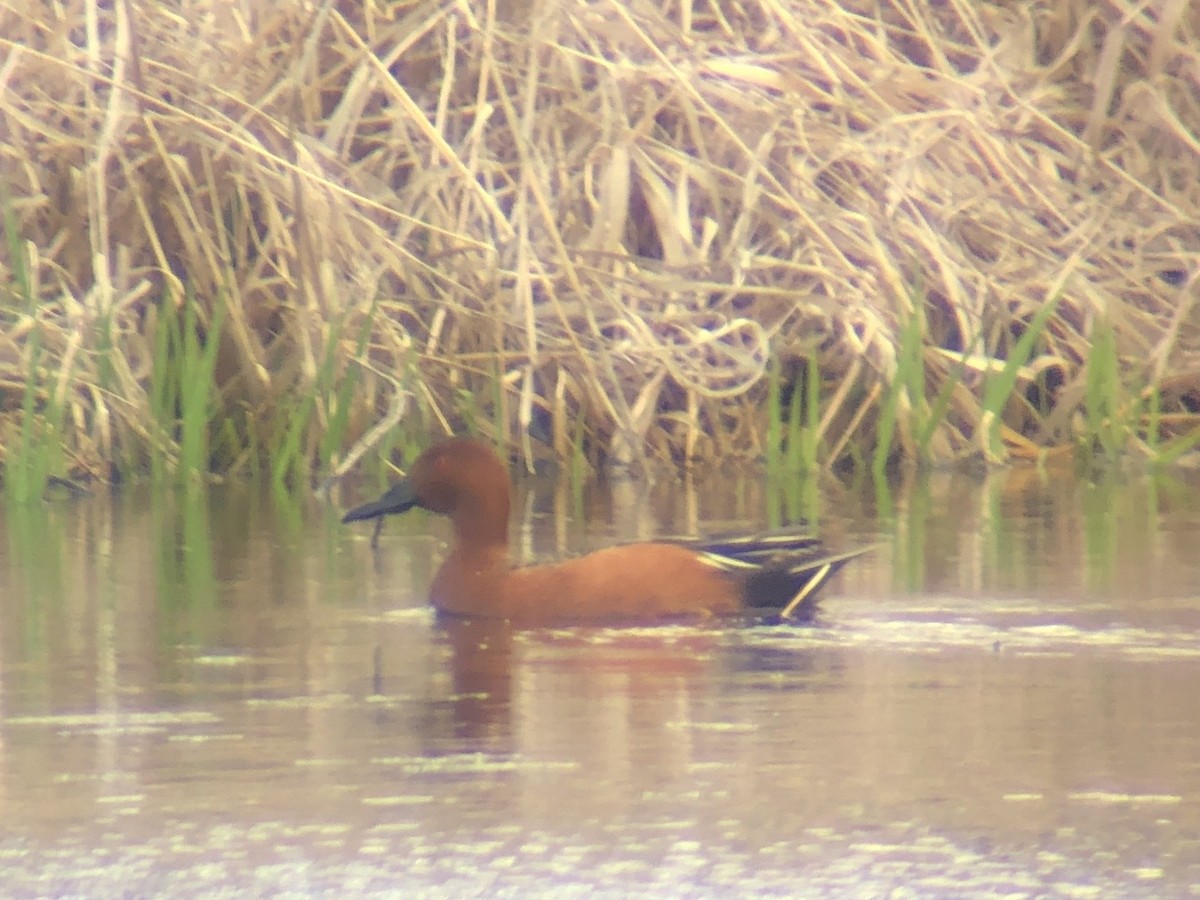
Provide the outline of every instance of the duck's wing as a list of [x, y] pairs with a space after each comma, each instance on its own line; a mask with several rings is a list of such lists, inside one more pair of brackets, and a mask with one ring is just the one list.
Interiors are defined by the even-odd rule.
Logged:
[[770, 614], [786, 621], [799, 622], [811, 621], [816, 614], [818, 594], [832, 576], [851, 560], [874, 548], [867, 547], [841, 552], [830, 552], [818, 538], [805, 531], [792, 529], [747, 535], [726, 535], [678, 541], [692, 549], [708, 564], [728, 573], [740, 582], [747, 612]]

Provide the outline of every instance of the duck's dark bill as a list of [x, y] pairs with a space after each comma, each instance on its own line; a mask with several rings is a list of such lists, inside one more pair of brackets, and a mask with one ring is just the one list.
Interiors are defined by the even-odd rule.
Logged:
[[409, 482], [405, 479], [395, 484], [378, 500], [353, 508], [344, 515], [342, 522], [347, 523], [382, 517], [386, 515], [404, 513], [420, 505]]

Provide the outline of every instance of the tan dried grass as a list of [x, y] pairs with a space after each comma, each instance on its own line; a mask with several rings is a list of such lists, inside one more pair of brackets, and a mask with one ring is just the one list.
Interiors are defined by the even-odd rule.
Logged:
[[[1131, 383], [1164, 387], [1163, 422], [1190, 428], [1200, 394], [1196, 300], [1200, 234], [1200, 7], [1178, 0], [1137, 5], [854, 2], [755, 0], [746, 3], [488, 2], [143, 4], [69, 1], [0, 7], [0, 165], [35, 277], [37, 308], [6, 300], [0, 362], [4, 409], [27, 376], [22, 337], [38, 326], [58, 370], [52, 386], [68, 402], [67, 435], [79, 467], [98, 470], [118, 452], [134, 458], [158, 442], [146, 395], [157, 302], [190, 284], [207, 308], [228, 307], [218, 374], [226, 407], [268, 422], [284, 397], [310, 391], [331, 341], [342, 369], [351, 365], [357, 331], [379, 299], [352, 423], [358, 434], [409, 393], [427, 428], [453, 425], [458, 391], [480, 391], [501, 365], [508, 439], [546, 409], [561, 451], [581, 416], [599, 453], [630, 463], [644, 456], [723, 458], [761, 453], [765, 365], [817, 353], [826, 382], [821, 424], [831, 463], [856, 443], [867, 452], [917, 285], [929, 328], [925, 358], [930, 397], [955, 378], [947, 417], [930, 446], [944, 460], [978, 449], [981, 383], [1002, 361], [1034, 310], [1060, 287], [1062, 299], [1041, 354], [1027, 366], [1004, 419], [1015, 444], [1058, 445], [1070, 439], [1095, 318], [1111, 320]], [[101, 333], [112, 335], [113, 376], [101, 377]], [[901, 404], [897, 439], [912, 450], [912, 426]], [[323, 428], [331, 401], [321, 397], [312, 429]]]

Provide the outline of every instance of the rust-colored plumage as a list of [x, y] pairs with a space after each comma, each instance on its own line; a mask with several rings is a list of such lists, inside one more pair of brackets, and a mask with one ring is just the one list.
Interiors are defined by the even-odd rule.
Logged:
[[584, 622], [650, 622], [689, 617], [729, 616], [744, 613], [769, 614], [793, 621], [809, 621], [815, 613], [817, 592], [845, 562], [864, 551], [827, 555], [817, 538], [793, 532], [692, 541], [665, 541], [622, 544], [554, 564], [514, 568], [508, 562], [509, 474], [489, 446], [471, 438], [452, 438], [432, 446], [419, 456], [407, 476], [380, 499], [348, 511], [342, 522], [364, 520], [421, 508], [450, 517], [456, 542], [434, 578], [429, 599], [438, 610], [455, 616], [505, 619], [524, 624], [545, 625]]

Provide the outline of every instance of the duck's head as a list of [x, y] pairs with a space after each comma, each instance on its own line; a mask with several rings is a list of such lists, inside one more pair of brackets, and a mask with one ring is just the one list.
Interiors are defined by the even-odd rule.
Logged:
[[380, 499], [355, 508], [346, 513], [342, 521], [346, 523], [401, 513], [417, 508], [449, 516], [461, 540], [489, 543], [506, 541], [510, 501], [509, 477], [504, 465], [490, 446], [474, 438], [456, 437], [443, 441], [428, 448], [413, 463], [406, 478], [396, 483]]

